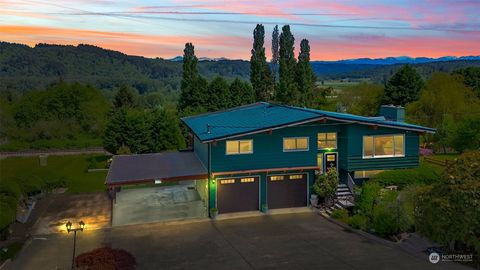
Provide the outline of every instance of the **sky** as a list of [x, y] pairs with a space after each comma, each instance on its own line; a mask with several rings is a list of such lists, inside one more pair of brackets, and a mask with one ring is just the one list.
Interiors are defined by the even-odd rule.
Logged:
[[261, 22], [265, 27], [265, 43], [267, 58], [271, 57], [271, 34], [274, 26], [289, 24], [294, 35], [296, 50], [304, 37], [310, 41], [312, 60], [334, 60], [358, 58], [381, 58], [393, 56], [430, 57], [480, 55], [480, 0], [398, 0], [394, 1], [358, 0], [344, 1], [306, 0], [258, 1], [248, 0], [193, 0], [189, 1], [167, 0], [163, 1], [105, 0], [0, 0], [0, 41], [20, 43], [32, 46], [39, 43], [66, 44], [70, 45], [89, 44], [120, 51], [127, 54], [151, 57], [171, 58], [182, 54], [185, 42], [193, 42], [198, 57], [226, 57], [232, 59], [249, 59], [255, 25]]

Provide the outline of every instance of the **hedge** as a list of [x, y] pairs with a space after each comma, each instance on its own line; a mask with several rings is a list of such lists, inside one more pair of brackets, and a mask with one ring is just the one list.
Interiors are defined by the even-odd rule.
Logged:
[[438, 168], [431, 165], [421, 164], [418, 168], [410, 169], [402, 169], [390, 170], [379, 173], [373, 176], [370, 181], [376, 182], [383, 186], [395, 185], [399, 187], [400, 189], [408, 185], [413, 184], [431, 184], [439, 181], [441, 177], [442, 171]]

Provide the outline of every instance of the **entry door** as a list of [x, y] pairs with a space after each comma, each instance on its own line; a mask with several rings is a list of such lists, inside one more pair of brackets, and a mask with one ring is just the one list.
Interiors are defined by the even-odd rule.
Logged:
[[329, 168], [334, 168], [338, 170], [337, 166], [338, 162], [337, 157], [338, 159], [338, 153], [325, 153], [325, 171], [328, 171]]
[[259, 209], [259, 177], [246, 176], [246, 177], [239, 178], [217, 179], [217, 207], [219, 213], [228, 213], [246, 211], [254, 211]]

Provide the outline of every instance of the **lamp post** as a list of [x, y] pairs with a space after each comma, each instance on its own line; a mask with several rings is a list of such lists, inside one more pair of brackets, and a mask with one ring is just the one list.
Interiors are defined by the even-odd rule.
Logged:
[[78, 231], [83, 231], [85, 226], [85, 223], [82, 221], [79, 222], [79, 226], [78, 228], [74, 228], [72, 229], [72, 224], [69, 220], [66, 224], [67, 231], [69, 234], [72, 230], [74, 232], [74, 237], [73, 252], [71, 269], [73, 270], [75, 267], [74, 268], [75, 262], [74, 264], [75, 259], [76, 241], [77, 230]]

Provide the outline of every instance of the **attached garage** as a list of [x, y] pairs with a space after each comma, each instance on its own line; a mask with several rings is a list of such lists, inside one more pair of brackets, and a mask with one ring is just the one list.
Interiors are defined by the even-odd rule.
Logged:
[[233, 178], [229, 178], [217, 179], [217, 206], [219, 214], [236, 212], [247, 211], [255, 211], [259, 210], [259, 176], [247, 176], [249, 177]]
[[299, 173], [295, 174], [275, 175], [269, 175], [267, 178], [267, 195], [268, 207], [271, 209], [283, 208], [298, 207], [302, 207], [307, 206], [307, 184], [308, 178], [307, 173]]

